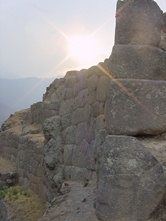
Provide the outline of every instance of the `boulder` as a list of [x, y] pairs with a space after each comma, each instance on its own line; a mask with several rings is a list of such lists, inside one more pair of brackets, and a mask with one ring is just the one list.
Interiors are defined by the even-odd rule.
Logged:
[[139, 80], [119, 80], [115, 82], [111, 81], [106, 103], [105, 106], [105, 112], [106, 126], [109, 134], [119, 135], [141, 135], [145, 134], [152, 135], [157, 135], [162, 133], [166, 131], [166, 81], [161, 81]]
[[108, 135], [103, 143], [100, 147], [99, 153], [98, 174], [97, 204], [96, 210], [96, 214], [99, 220], [108, 221], [129, 221], [148, 220], [151, 214], [160, 203], [164, 196], [165, 192], [165, 178], [162, 166], [160, 164], [152, 154], [134, 137], [122, 136], [112, 136]]
[[123, 78], [134, 79], [138, 79], [159, 80], [166, 80], [166, 51], [160, 49], [156, 47], [152, 47], [147, 45], [115, 45], [113, 48], [112, 53], [109, 59], [108, 66], [109, 72], [113, 78], [119, 78], [125, 79]]
[[116, 19], [115, 42], [115, 44], [121, 44], [144, 45], [148, 45], [159, 46], [160, 43], [161, 31], [163, 23], [163, 13], [157, 4], [157, 3], [152, 0], [118, 0], [117, 4]]

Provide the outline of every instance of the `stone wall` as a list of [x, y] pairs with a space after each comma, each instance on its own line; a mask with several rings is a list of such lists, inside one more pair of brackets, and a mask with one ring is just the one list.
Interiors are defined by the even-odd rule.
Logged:
[[[15, 163], [18, 169], [21, 184], [30, 188], [42, 197], [50, 201], [53, 193], [61, 192], [65, 180], [72, 180], [87, 183], [94, 180], [98, 184], [97, 197], [97, 215], [102, 220], [123, 221], [130, 220], [135, 221], [139, 219], [147, 221], [151, 214], [163, 199], [165, 192], [165, 180], [163, 168], [150, 152], [135, 138], [128, 136], [149, 135], [159, 135], [166, 132], [166, 52], [159, 47], [161, 34], [163, 14], [155, 2], [151, 0], [130, 0], [118, 1], [117, 10], [117, 20], [115, 44], [110, 58], [101, 63], [86, 70], [68, 72], [64, 78], [55, 80], [47, 89], [42, 101], [32, 105], [29, 112], [24, 116], [20, 127], [23, 133], [19, 134], [12, 132], [6, 127], [0, 134], [0, 154]], [[36, 124], [39, 132], [43, 131], [45, 140], [44, 145], [28, 134], [37, 131], [28, 129]], [[125, 200], [122, 204], [116, 197], [117, 193], [128, 202], [125, 207]], [[141, 201], [140, 208], [136, 207], [137, 201]], [[136, 29], [133, 29], [133, 20], [136, 24]], [[144, 32], [146, 26], [152, 29]], [[134, 18], [130, 19], [132, 9]], [[130, 210], [133, 202], [135, 203], [131, 212]], [[140, 212], [145, 207], [144, 213]], [[135, 34], [139, 31], [141, 35]], [[139, 185], [134, 184], [138, 181]]]
[[45, 181], [43, 166], [43, 149], [41, 144], [36, 141], [29, 138], [25, 136], [20, 136], [14, 133], [5, 131], [0, 133], [0, 152], [1, 156], [11, 161], [16, 166], [19, 176], [19, 183], [25, 187], [29, 188], [35, 192], [37, 194], [44, 199], [47, 199], [49, 196], [46, 194], [49, 193], [48, 188]]
[[46, 168], [47, 174], [52, 185], [58, 187], [58, 183], [61, 183], [63, 179], [68, 179], [85, 182], [87, 180], [95, 179], [96, 163], [95, 134], [100, 130], [106, 128], [104, 110], [110, 78], [103, 73], [97, 65], [87, 70], [68, 72], [64, 78], [56, 81], [51, 85], [44, 97], [43, 102], [50, 106], [54, 106], [58, 112], [54, 117], [51, 117], [46, 120], [43, 125], [46, 142], [44, 149], [45, 155], [44, 159]]

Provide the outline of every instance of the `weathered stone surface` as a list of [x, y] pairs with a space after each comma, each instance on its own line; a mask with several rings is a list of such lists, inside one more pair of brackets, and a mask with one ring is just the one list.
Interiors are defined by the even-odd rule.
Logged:
[[65, 114], [67, 115], [62, 115], [61, 118], [61, 122], [62, 130], [63, 130], [70, 126], [71, 124], [71, 114]]
[[81, 145], [79, 144], [81, 143], [83, 139], [87, 139], [85, 140], [89, 143], [91, 143], [91, 142], [94, 138], [94, 129], [92, 124], [88, 122], [89, 123], [85, 122], [83, 122], [77, 125], [77, 129], [75, 135], [75, 142], [77, 145]]
[[96, 118], [96, 128], [95, 126], [96, 131], [98, 131], [102, 129], [105, 129], [106, 127], [106, 123], [104, 122], [106, 122], [104, 114], [100, 115]]
[[88, 80], [88, 91], [91, 92], [97, 89], [98, 82], [98, 78], [95, 74], [91, 76], [90, 76]]
[[105, 113], [107, 129], [110, 134], [133, 135], [144, 134], [148, 134], [152, 135], [159, 134], [166, 131], [166, 112], [165, 114], [166, 106], [166, 82], [164, 81], [129, 80], [119, 80], [118, 84], [112, 81], [110, 84], [110, 90], [107, 99], [105, 107]]
[[73, 151], [75, 147], [75, 145], [65, 145], [64, 148], [64, 164], [67, 165], [72, 165]]
[[166, 50], [166, 32], [162, 32], [161, 35], [161, 37], [160, 48], [164, 50], [165, 52]]
[[160, 40], [160, 35], [163, 23], [163, 13], [157, 4], [157, 3], [151, 0], [118, 0], [117, 4], [116, 19], [115, 43], [116, 44], [130, 44], [137, 45], [135, 44], [144, 45], [148, 45], [159, 46]]
[[64, 115], [71, 113], [73, 109], [73, 99], [69, 99], [71, 100], [62, 100], [60, 108], [59, 113], [61, 116]]
[[109, 86], [109, 82], [110, 80], [108, 76], [103, 76], [99, 79], [96, 91], [96, 97], [97, 101], [100, 101], [105, 102], [106, 100], [107, 95]]
[[75, 138], [76, 130], [76, 126], [71, 126], [67, 128], [62, 132], [62, 136], [65, 144], [75, 144]]
[[81, 90], [78, 95], [75, 99], [75, 108], [73, 109], [80, 108], [85, 107], [83, 106], [87, 103], [88, 103], [89, 94], [88, 89], [83, 89], [85, 90]]
[[95, 143], [93, 140], [90, 145], [84, 138], [81, 143], [77, 146], [75, 145], [73, 149], [72, 156], [72, 163], [69, 165], [71, 165], [82, 168], [86, 168], [90, 170], [95, 171], [96, 167], [96, 158], [97, 160], [96, 149]]
[[80, 91], [86, 89], [87, 87], [87, 80], [88, 79], [84, 78], [84, 76], [82, 72], [78, 72], [78, 77], [77, 75], [78, 79], [78, 82], [74, 85], [73, 92], [74, 92], [73, 95], [76, 96], [77, 96]]
[[8, 219], [8, 212], [6, 207], [3, 201], [1, 199], [0, 202], [0, 220], [3, 221], [7, 221]]
[[92, 175], [93, 175], [92, 171], [85, 169], [87, 168], [82, 168], [74, 166], [65, 166], [64, 171], [64, 175], [66, 179], [80, 182], [85, 182], [86, 180], [90, 180], [92, 179]]
[[58, 191], [61, 187], [63, 180], [63, 169], [62, 162], [63, 164], [62, 153], [62, 145], [63, 145], [61, 136], [57, 137], [55, 138], [57, 139], [51, 138], [44, 147], [44, 162], [46, 166], [45, 170], [50, 183], [52, 187], [56, 187]]
[[147, 46], [139, 45], [115, 45], [113, 48], [112, 53], [109, 59], [108, 65], [109, 71], [112, 77], [114, 78], [118, 78], [139, 79], [160, 80], [166, 80], [166, 52], [156, 47]]
[[162, 30], [165, 34], [166, 32], [166, 12], [164, 13], [163, 14], [163, 25]]
[[136, 138], [125, 136], [110, 136], [110, 135], [106, 137], [105, 141], [101, 147], [100, 145], [99, 156], [98, 175], [99, 180], [97, 194], [97, 204], [96, 213], [99, 219], [105, 221], [124, 221], [131, 220], [129, 221], [147, 220], [158, 205], [161, 201], [164, 195], [165, 191], [165, 178], [162, 166], [160, 164], [153, 156]]
[[53, 136], [56, 140], [57, 135], [58, 137], [61, 130], [60, 118], [59, 116], [55, 116], [55, 117], [48, 118], [47, 121], [46, 119], [43, 125], [43, 129], [44, 135], [46, 140], [50, 140]]
[[86, 104], [84, 108], [77, 108], [72, 114], [72, 124], [75, 125], [82, 122], [88, 121], [90, 120], [91, 112], [91, 106], [88, 104]]

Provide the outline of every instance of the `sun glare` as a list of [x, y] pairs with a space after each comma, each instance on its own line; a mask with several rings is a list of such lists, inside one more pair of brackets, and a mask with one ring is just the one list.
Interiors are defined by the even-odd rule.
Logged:
[[69, 39], [69, 43], [68, 48], [70, 57], [74, 58], [75, 59], [79, 62], [81, 63], [82, 62], [87, 64], [91, 64], [94, 62], [99, 62], [99, 54], [101, 53], [100, 50], [101, 50], [100, 45], [97, 39], [93, 37], [86, 37], [76, 36]]

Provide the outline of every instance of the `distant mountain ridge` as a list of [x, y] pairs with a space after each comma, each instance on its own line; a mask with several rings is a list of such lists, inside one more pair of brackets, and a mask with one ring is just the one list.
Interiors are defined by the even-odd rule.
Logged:
[[30, 107], [30, 105], [34, 103], [42, 100], [42, 97], [50, 83], [55, 79], [53, 78], [44, 79], [40, 78], [31, 77], [29, 78], [8, 79], [6, 79], [0, 78], [0, 125], [2, 124], [4, 120], [8, 118], [10, 114], [14, 113], [16, 111]]

